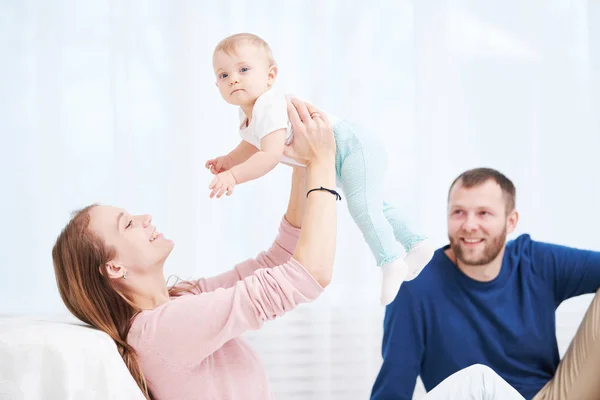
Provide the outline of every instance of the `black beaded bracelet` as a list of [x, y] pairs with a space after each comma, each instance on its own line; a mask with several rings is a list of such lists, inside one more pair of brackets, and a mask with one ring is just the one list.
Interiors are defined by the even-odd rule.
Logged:
[[330, 193], [335, 195], [336, 196], [336, 200], [341, 200], [342, 198], [340, 194], [334, 190], [322, 187], [318, 187], [320, 188], [315, 188], [308, 191], [307, 194], [307, 198], [309, 194], [314, 191], [325, 191], [330, 192]]

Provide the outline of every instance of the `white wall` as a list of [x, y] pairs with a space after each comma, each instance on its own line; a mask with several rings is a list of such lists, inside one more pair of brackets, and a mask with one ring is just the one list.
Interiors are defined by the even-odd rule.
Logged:
[[[50, 255], [51, 245], [73, 210], [92, 202], [111, 203], [136, 212], [151, 212], [158, 227], [177, 242], [165, 272], [186, 277], [212, 275], [263, 249], [273, 237], [287, 200], [289, 170], [282, 166], [260, 181], [238, 187], [231, 198], [210, 201], [206, 188], [210, 178], [203, 166], [206, 159], [223, 153], [236, 143], [236, 110], [220, 100], [211, 71], [211, 51], [220, 38], [238, 31], [256, 32], [270, 42], [280, 66], [280, 87], [309, 99], [326, 110], [366, 125], [391, 149], [387, 193], [407, 214], [410, 220], [440, 246], [446, 243], [445, 203], [448, 184], [463, 170], [478, 166], [493, 166], [508, 175], [517, 186], [521, 222], [517, 233], [528, 232], [536, 239], [600, 250], [596, 226], [600, 225], [600, 162], [597, 155], [600, 144], [600, 4], [586, 0], [490, 1], [284, 1], [163, 2], [153, 1], [0, 0], [0, 156], [1, 208], [4, 213], [1, 247], [0, 313], [52, 314], [65, 312], [56, 289]], [[263, 353], [279, 398], [365, 398], [378, 368], [382, 310], [377, 306], [379, 272], [344, 208], [340, 207], [339, 244], [333, 285], [321, 299], [249, 336]], [[565, 337], [581, 316], [589, 297], [567, 303], [559, 318]], [[307, 356], [306, 348], [318, 349]]]

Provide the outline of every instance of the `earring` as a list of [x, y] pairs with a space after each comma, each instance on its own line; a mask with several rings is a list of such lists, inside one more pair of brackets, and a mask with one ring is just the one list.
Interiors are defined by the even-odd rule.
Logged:
[[126, 271], [126, 269], [123, 274], [123, 279], [126, 279], [127, 274]]

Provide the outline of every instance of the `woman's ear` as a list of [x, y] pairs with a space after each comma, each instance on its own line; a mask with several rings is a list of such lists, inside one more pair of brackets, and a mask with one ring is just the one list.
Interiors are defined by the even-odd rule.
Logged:
[[[111, 262], [106, 263], [105, 266], [104, 271], [105, 271], [108, 278], [113, 279], [123, 278], [125, 276], [126, 272], [124, 267], [111, 261]], [[103, 273], [102, 268], [103, 270], [102, 266], [99, 267], [101, 275]]]

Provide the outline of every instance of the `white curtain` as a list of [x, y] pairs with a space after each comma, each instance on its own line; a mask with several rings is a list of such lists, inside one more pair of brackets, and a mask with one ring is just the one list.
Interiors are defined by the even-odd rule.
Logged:
[[[73, 210], [94, 202], [118, 205], [136, 213], [152, 212], [156, 226], [177, 243], [164, 272], [186, 278], [217, 274], [266, 247], [274, 236], [288, 196], [290, 170], [284, 166], [258, 181], [239, 186], [232, 198], [208, 199], [209, 173], [202, 167], [207, 159], [224, 153], [238, 142], [236, 109], [222, 101], [215, 86], [211, 63], [212, 48], [226, 35], [245, 30], [259, 34], [271, 44], [280, 68], [279, 87], [308, 99], [325, 110], [366, 126], [389, 147], [388, 196], [405, 211], [410, 222], [440, 246], [446, 244], [445, 205], [448, 185], [462, 170], [483, 165], [497, 168], [516, 182], [521, 222], [517, 233], [528, 232], [538, 239], [600, 250], [598, 239], [600, 191], [600, 3], [589, 0], [485, 1], [435, 0], [343, 1], [155, 1], [0, 0], [0, 170], [2, 193], [0, 314], [56, 314], [65, 312], [56, 289], [50, 255], [51, 245]], [[248, 336], [262, 353], [278, 399], [365, 399], [379, 367], [383, 309], [377, 305], [379, 273], [356, 227], [340, 203], [339, 236], [334, 281], [321, 298]], [[566, 327], [573, 327], [587, 302], [575, 303], [560, 317]]]

